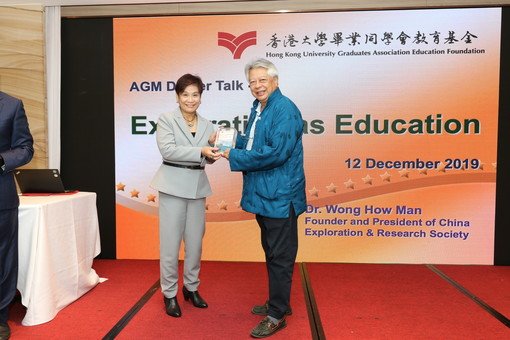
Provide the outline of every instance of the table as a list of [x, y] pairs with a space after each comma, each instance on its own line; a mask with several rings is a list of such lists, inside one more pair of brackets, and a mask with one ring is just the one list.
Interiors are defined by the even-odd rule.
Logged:
[[96, 205], [96, 194], [89, 192], [79, 192], [72, 194], [62, 194], [42, 196], [20, 196], [19, 219], [19, 268], [17, 289], [21, 292], [21, 302], [27, 309], [26, 314], [21, 323], [26, 326], [40, 324], [52, 320], [60, 310], [70, 304], [95, 286], [99, 281], [99, 277], [92, 267], [93, 260], [100, 252], [100, 243], [99, 228]]

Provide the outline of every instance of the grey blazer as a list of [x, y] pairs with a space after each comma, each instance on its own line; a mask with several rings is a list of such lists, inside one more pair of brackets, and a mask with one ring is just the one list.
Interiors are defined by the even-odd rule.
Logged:
[[[194, 138], [192, 135], [181, 113], [179, 108], [172, 112], [162, 114], [158, 120], [156, 136], [157, 144], [164, 161], [186, 165], [204, 165], [211, 162], [201, 155], [201, 147], [209, 145], [208, 140], [210, 136], [214, 131], [214, 125], [208, 120], [197, 114], [197, 130]], [[162, 164], [157, 171], [151, 183], [151, 187], [159, 191], [174, 196], [191, 199], [203, 198], [211, 195], [212, 191], [205, 170], [188, 169], [175, 167]]]

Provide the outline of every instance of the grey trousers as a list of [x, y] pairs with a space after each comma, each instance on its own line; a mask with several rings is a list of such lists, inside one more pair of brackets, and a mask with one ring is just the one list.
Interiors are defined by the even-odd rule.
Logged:
[[205, 233], [205, 198], [197, 199], [188, 199], [174, 196], [159, 192], [159, 226], [160, 248], [160, 271], [161, 287], [163, 295], [168, 298], [176, 297], [178, 290], [178, 268], [179, 252], [182, 240], [184, 243], [184, 256], [183, 283], [189, 291], [197, 291], [200, 282], [199, 277], [202, 248], [202, 240]]

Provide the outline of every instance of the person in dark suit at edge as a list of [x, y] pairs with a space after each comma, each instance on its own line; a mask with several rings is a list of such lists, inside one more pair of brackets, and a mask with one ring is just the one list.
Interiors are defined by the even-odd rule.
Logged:
[[243, 184], [241, 205], [243, 210], [256, 214], [256, 219], [261, 230], [261, 241], [265, 256], [269, 282], [269, 294], [265, 304], [254, 306], [251, 313], [266, 316], [251, 332], [251, 336], [257, 338], [267, 337], [286, 327], [286, 315], [291, 315], [290, 298], [293, 271], [298, 248], [297, 217], [306, 210], [305, 176], [304, 172], [302, 139], [303, 131], [303, 121], [300, 111], [295, 104], [280, 92], [278, 72], [273, 63], [264, 59], [258, 59], [246, 65], [245, 74], [252, 94], [255, 98], [251, 110], [245, 136], [239, 134], [234, 148], [226, 150], [222, 155], [229, 160], [231, 171], [243, 171]]
[[27, 163], [32, 159], [34, 151], [33, 142], [23, 104], [21, 100], [0, 91], [0, 340], [10, 339], [10, 329], [7, 322], [8, 318], [9, 306], [15, 295], [17, 290], [18, 262], [18, 213], [19, 199], [12, 170]]

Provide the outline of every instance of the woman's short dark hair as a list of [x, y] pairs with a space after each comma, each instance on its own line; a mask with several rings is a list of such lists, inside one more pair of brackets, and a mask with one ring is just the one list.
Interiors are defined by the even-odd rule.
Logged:
[[197, 86], [199, 93], [202, 94], [204, 87], [204, 85], [200, 77], [190, 74], [186, 74], [182, 76], [181, 76], [177, 81], [175, 89], [177, 95], [179, 95], [183, 93], [186, 87], [190, 85], [194, 85]]

